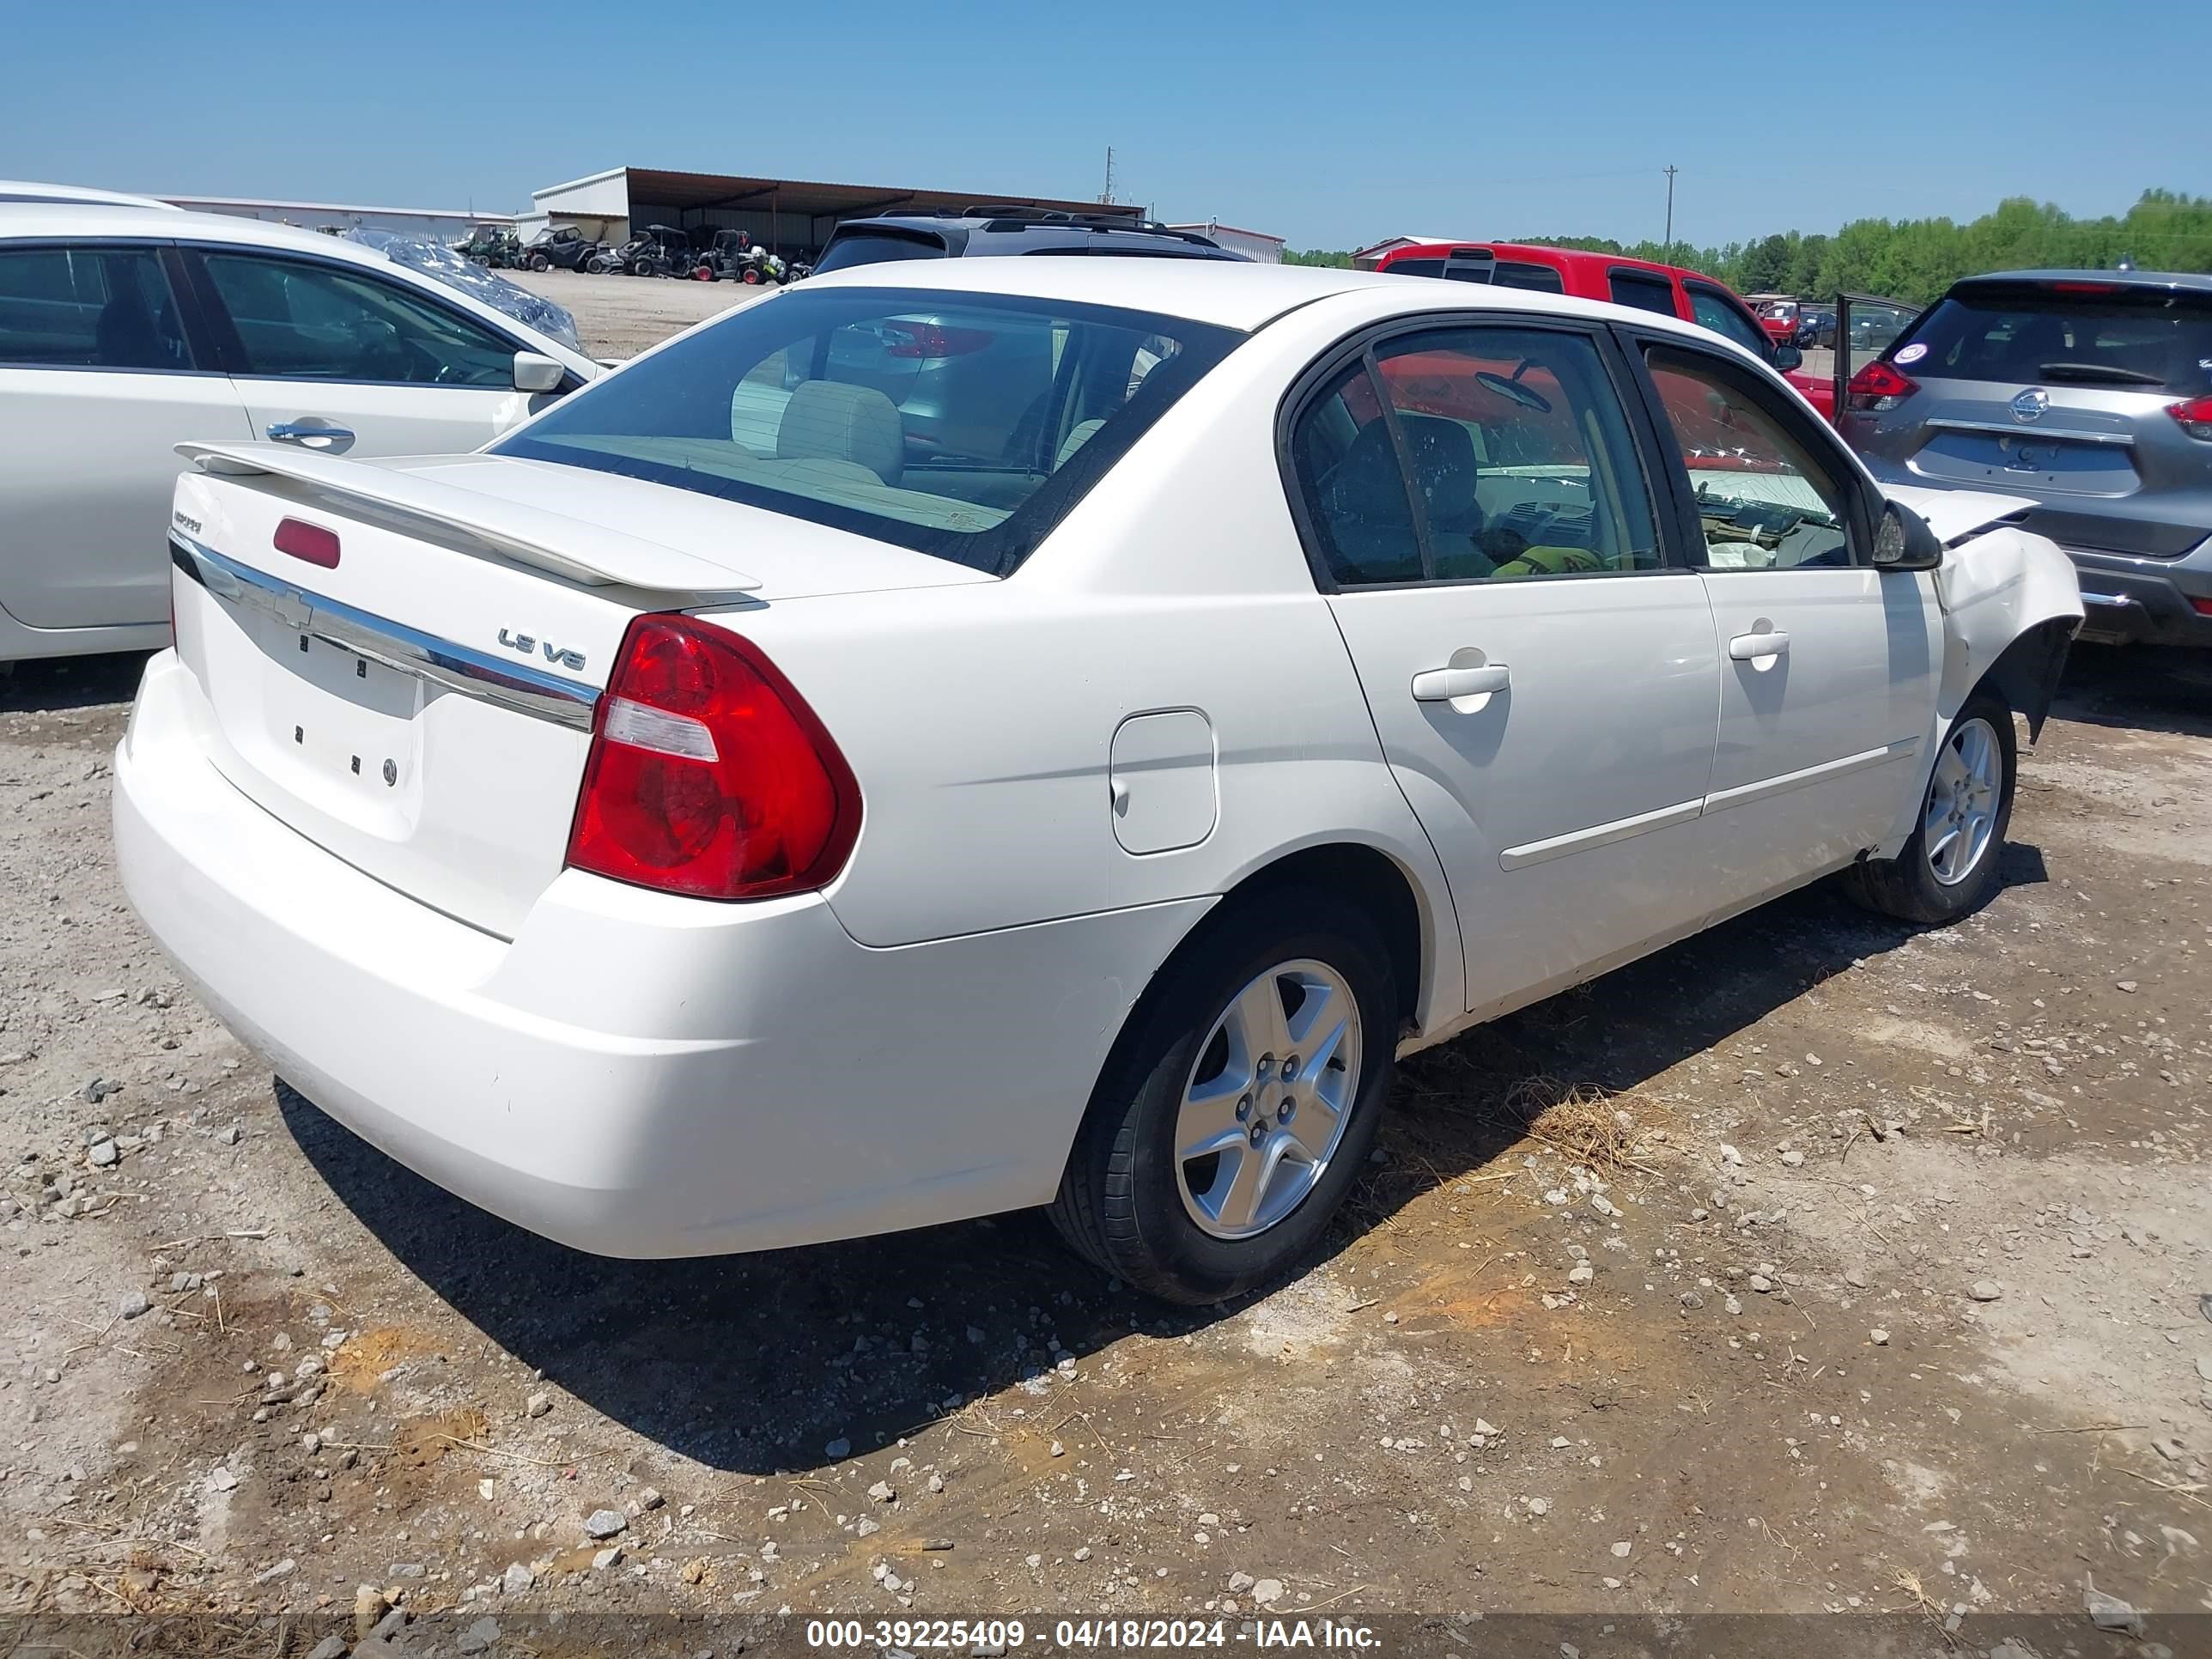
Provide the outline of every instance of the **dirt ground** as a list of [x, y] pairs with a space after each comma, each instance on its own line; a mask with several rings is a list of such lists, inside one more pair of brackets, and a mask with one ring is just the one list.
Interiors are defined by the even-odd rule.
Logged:
[[693, 281], [591, 275], [556, 270], [544, 272], [507, 271], [501, 275], [567, 307], [574, 316], [586, 353], [604, 359], [623, 359], [760, 292], [758, 289], [727, 282], [704, 283]]
[[656, 1612], [695, 1620], [774, 1615], [1540, 1613], [1660, 1622], [1692, 1613], [1888, 1613], [1986, 1653], [2022, 1618], [2057, 1620], [2008, 1654], [2102, 1651], [2083, 1610], [2091, 1588], [2143, 1609], [2171, 1652], [2212, 1630], [2212, 1192], [2204, 1162], [2212, 1117], [2212, 670], [2084, 647], [2024, 777], [1997, 897], [1954, 929], [1916, 934], [1812, 890], [1408, 1063], [1375, 1163], [1322, 1258], [1292, 1284], [1234, 1305], [1166, 1312], [1078, 1265], [1030, 1214], [774, 1256], [641, 1264], [582, 1257], [471, 1210], [338, 1130], [191, 1001], [125, 908], [108, 857], [107, 776], [138, 659], [25, 665], [0, 694], [0, 1616], [158, 1613], [209, 1620], [236, 1652], [301, 1652], [335, 1619], [341, 1644], [394, 1604], [457, 1652], [500, 1623]]

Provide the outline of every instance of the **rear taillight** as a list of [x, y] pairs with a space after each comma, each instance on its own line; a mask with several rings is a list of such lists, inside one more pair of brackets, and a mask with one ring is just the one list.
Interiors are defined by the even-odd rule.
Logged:
[[605, 695], [600, 699], [566, 861], [573, 866], [639, 885], [713, 899], [751, 899], [819, 888], [836, 878], [853, 848], [861, 816], [858, 784], [830, 733], [781, 673], [750, 642], [714, 625], [681, 615], [653, 613], [631, 622]]
[[[929, 323], [898, 323], [884, 329], [887, 343], [883, 354], [888, 358], [933, 361], [973, 354], [988, 347], [997, 337], [993, 331], [970, 328], [951, 327]], [[894, 334], [905, 337], [892, 339]]]
[[1886, 362], [1878, 361], [1867, 365], [1851, 378], [1846, 387], [1846, 406], [1854, 410], [1877, 412], [1890, 410], [1918, 389], [1916, 382]]
[[2200, 441], [2212, 441], [2212, 395], [2166, 405], [2166, 411], [2189, 436]]
[[272, 540], [276, 550], [323, 568], [336, 568], [340, 562], [340, 543], [337, 533], [325, 527], [288, 517], [278, 523]]
[[2190, 602], [2192, 609], [2199, 614], [2212, 617], [2212, 598], [2198, 596], [2191, 596]]

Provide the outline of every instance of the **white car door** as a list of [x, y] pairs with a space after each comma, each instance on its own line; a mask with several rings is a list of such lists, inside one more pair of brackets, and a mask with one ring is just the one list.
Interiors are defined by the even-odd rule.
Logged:
[[1534, 999], [1692, 928], [1713, 896], [1694, 824], [1711, 767], [1719, 676], [1709, 601], [1698, 576], [1667, 559], [1661, 525], [1620, 392], [1629, 368], [1603, 329], [1504, 320], [1424, 327], [1378, 338], [1320, 383], [1297, 414], [1289, 441], [1302, 528], [1364, 688], [1386, 757], [1448, 872], [1463, 943], [1469, 1009], [1486, 1012]]
[[163, 248], [155, 244], [16, 244], [0, 246], [0, 606], [23, 625], [46, 630], [162, 623], [167, 611], [168, 565], [164, 538], [179, 460], [172, 446], [183, 440], [247, 436], [246, 410], [232, 382], [197, 356]]
[[1661, 425], [1684, 470], [1677, 481], [1688, 543], [1711, 594], [1722, 670], [1719, 735], [1705, 826], [1729, 883], [1729, 906], [1737, 908], [1850, 861], [1885, 838], [1916, 784], [1942, 663], [1942, 623], [1930, 574], [1875, 570], [1869, 559], [1878, 505], [1826, 428], [1751, 368], [1675, 337], [1641, 342]]
[[255, 435], [331, 453], [365, 456], [458, 453], [475, 450], [531, 415], [543, 400], [514, 388], [515, 343], [464, 312], [399, 281], [347, 263], [241, 249], [188, 250], [204, 274], [204, 286], [250, 412]]

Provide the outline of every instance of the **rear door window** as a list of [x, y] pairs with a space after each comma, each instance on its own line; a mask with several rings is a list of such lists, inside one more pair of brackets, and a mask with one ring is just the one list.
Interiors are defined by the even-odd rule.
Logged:
[[1976, 284], [1946, 296], [1891, 356], [1910, 375], [2021, 384], [2076, 384], [2196, 397], [2212, 392], [2212, 295], [2179, 295], [2115, 286], [2102, 294], [2087, 283], [2073, 286]]
[[182, 328], [178, 303], [155, 248], [40, 247], [0, 250], [0, 364], [46, 368], [179, 371], [195, 367]]
[[1647, 272], [1617, 269], [1608, 274], [1610, 297], [1614, 303], [1672, 316], [1677, 314], [1672, 282], [1665, 277]]
[[1424, 331], [1378, 343], [1372, 364], [1349, 368], [1300, 415], [1291, 437], [1293, 476], [1323, 563], [1341, 586], [1617, 574], [1656, 568], [1662, 563], [1644, 483], [1610, 377], [1595, 341], [1580, 332], [1485, 325]]
[[807, 287], [750, 307], [570, 397], [496, 447], [498, 452], [635, 477], [778, 511], [1002, 574], [1011, 571], [1130, 444], [1243, 337], [1237, 331], [1135, 311], [1016, 297], [890, 289]]
[[1565, 292], [1564, 280], [1559, 270], [1548, 265], [1524, 261], [1502, 260], [1498, 263], [1492, 282], [1497, 286], [1530, 291], [1561, 294]]

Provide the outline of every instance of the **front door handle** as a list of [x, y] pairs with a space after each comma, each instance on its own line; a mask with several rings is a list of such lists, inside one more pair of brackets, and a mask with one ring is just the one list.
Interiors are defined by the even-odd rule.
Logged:
[[298, 444], [321, 442], [333, 444], [351, 444], [356, 436], [351, 430], [331, 424], [307, 422], [283, 422], [270, 424], [266, 428], [266, 436], [270, 441]]
[[1412, 696], [1418, 702], [1445, 702], [1500, 692], [1510, 687], [1510, 669], [1505, 664], [1487, 664], [1480, 666], [1437, 668], [1417, 673], [1412, 680]]
[[1785, 632], [1778, 630], [1748, 633], [1735, 636], [1729, 642], [1729, 657], [1736, 661], [1753, 661], [1759, 659], [1780, 657], [1788, 654], [1790, 636]]

